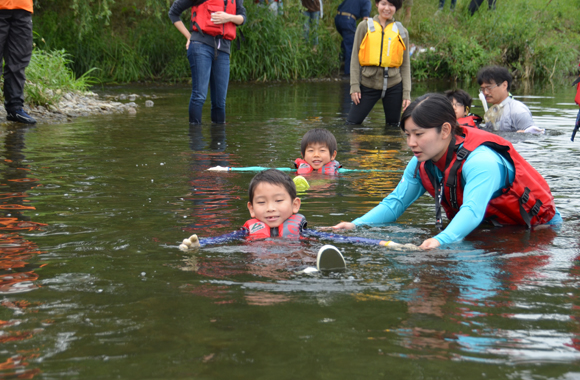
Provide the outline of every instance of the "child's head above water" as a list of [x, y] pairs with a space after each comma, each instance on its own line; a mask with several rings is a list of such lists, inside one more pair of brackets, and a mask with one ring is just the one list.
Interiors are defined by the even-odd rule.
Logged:
[[319, 169], [330, 162], [334, 160], [337, 154], [337, 141], [333, 134], [328, 130], [321, 128], [316, 128], [308, 131], [303, 137], [301, 143], [301, 150], [302, 158], [315, 170]]
[[468, 116], [471, 107], [472, 99], [470, 95], [466, 91], [459, 89], [455, 90], [449, 90], [444, 93], [451, 102], [455, 112], [458, 119]]
[[271, 228], [277, 227], [283, 223], [287, 219], [299, 211], [301, 202], [297, 195], [296, 188], [293, 181], [287, 174], [275, 169], [268, 169], [257, 174], [250, 183], [248, 209], [252, 217], [257, 219], [266, 224]]

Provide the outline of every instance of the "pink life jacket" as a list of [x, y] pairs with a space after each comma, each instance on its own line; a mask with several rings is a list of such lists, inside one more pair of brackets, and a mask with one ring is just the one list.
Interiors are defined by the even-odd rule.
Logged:
[[[321, 167], [317, 172], [327, 175], [337, 175], [339, 171], [337, 170], [342, 167], [338, 161], [334, 160]], [[297, 158], [295, 161], [295, 166], [297, 169], [297, 174], [301, 175], [302, 174], [312, 173], [314, 169], [306, 161], [301, 158]]]
[[300, 238], [306, 226], [306, 220], [304, 216], [300, 214], [294, 214], [275, 229], [271, 229], [267, 224], [256, 219], [248, 220], [242, 227], [248, 231], [248, 238], [251, 240], [265, 239], [271, 237], [278, 237], [296, 239]]

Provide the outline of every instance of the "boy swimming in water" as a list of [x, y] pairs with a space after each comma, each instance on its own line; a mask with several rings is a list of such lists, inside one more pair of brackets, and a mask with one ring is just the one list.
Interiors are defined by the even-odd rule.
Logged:
[[[306, 220], [304, 216], [298, 213], [301, 203], [300, 198], [297, 197], [296, 187], [292, 179], [284, 173], [275, 169], [268, 169], [257, 174], [252, 180], [249, 187], [249, 199], [247, 206], [252, 218], [245, 223], [241, 229], [224, 235], [200, 240], [197, 235], [193, 235], [182, 243], [179, 248], [184, 251], [212, 244], [217, 244], [239, 239], [246, 238], [251, 240], [264, 239], [272, 237], [279, 237], [291, 239], [299, 239], [306, 236]], [[339, 250], [332, 246], [325, 246], [318, 253], [317, 265], [320, 270], [332, 271], [345, 269], [345, 262]]]

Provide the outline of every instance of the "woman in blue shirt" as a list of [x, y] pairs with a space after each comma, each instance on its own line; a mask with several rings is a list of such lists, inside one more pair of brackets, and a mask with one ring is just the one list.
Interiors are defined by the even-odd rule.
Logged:
[[[436, 219], [440, 226], [440, 208], [444, 208], [451, 221], [445, 229], [435, 236], [424, 241], [420, 248], [429, 249], [463, 239], [485, 219], [492, 219], [501, 224], [511, 224], [532, 225], [561, 223], [562, 219], [555, 206], [549, 187], [541, 175], [519, 155], [507, 140], [487, 132], [459, 126], [453, 108], [447, 98], [440, 94], [427, 94], [415, 100], [405, 111], [402, 117], [401, 128], [406, 135], [407, 143], [414, 155], [407, 166], [402, 179], [393, 192], [365, 215], [350, 222], [339, 223], [333, 229], [351, 229], [361, 225], [376, 225], [395, 221], [411, 204], [427, 191], [434, 195], [436, 206]], [[449, 179], [458, 178], [459, 184], [450, 190]]]

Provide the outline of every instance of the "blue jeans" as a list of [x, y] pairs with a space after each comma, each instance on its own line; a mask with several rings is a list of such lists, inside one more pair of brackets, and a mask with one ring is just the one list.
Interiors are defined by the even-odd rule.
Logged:
[[345, 64], [344, 69], [345, 75], [350, 75], [350, 69], [351, 57], [354, 43], [354, 39], [357, 25], [356, 24], [356, 20], [351, 17], [340, 15], [335, 15], [335, 25], [337, 30], [341, 35], [343, 39], [341, 46], [342, 51], [344, 55], [344, 60]]
[[214, 123], [225, 123], [226, 98], [229, 79], [229, 74], [230, 58], [229, 54], [214, 49], [213, 47], [197, 41], [191, 41], [188, 49], [187, 56], [190, 64], [192, 79], [192, 92], [189, 107], [189, 122], [195, 124], [200, 124], [202, 116], [202, 109], [206, 99], [209, 84], [211, 100], [211, 121]]
[[311, 28], [312, 30], [312, 44], [316, 46], [318, 43], [318, 31], [317, 31], [319, 23], [320, 16], [320, 12], [318, 11], [313, 12], [309, 11], [302, 11], [305, 17], [304, 28], [304, 37], [306, 41], [311, 42], [309, 37]]

